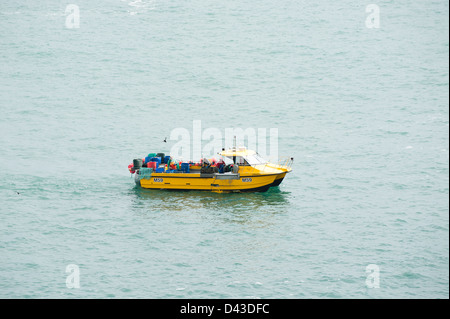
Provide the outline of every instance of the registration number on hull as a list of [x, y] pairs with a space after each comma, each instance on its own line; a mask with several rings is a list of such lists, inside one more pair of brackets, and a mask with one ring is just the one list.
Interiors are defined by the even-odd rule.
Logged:
[[154, 178], [153, 181], [155, 182], [162, 183], [163, 182], [163, 178]]
[[242, 182], [252, 182], [252, 178], [242, 178]]

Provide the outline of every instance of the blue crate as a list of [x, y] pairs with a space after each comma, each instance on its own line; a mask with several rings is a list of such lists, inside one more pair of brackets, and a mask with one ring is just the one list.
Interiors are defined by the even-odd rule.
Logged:
[[187, 173], [191, 172], [190, 171], [190, 168], [189, 163], [182, 163], [181, 166], [181, 171]]

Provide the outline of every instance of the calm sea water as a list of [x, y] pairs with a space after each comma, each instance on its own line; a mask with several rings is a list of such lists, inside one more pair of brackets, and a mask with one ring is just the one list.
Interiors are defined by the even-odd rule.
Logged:
[[[448, 1], [380, 1], [380, 29], [368, 29], [365, 24], [368, 1], [339, 1], [323, 3], [308, 1], [168, 1], [164, 0], [64, 1], [3, 1], [0, 5], [0, 166], [0, 298], [448, 298], [449, 294], [449, 45]], [[133, 158], [155, 151], [167, 151], [171, 145], [161, 142], [176, 127], [191, 129], [193, 120], [201, 120], [203, 127], [279, 128], [279, 155], [295, 157], [294, 170], [279, 187], [266, 193], [240, 194], [150, 191], [137, 188], [126, 167]], [[65, 7], [72, 3], [80, 8], [80, 28], [67, 29]], [[80, 268], [80, 288], [68, 289], [66, 267], [73, 263]], [[379, 266], [379, 288], [368, 288], [366, 268], [370, 263]]]

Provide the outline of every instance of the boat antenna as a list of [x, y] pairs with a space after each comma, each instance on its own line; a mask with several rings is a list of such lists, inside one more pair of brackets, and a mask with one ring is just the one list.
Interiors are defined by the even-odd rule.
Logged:
[[236, 164], [236, 136], [234, 136], [233, 149], [234, 153], [233, 154], [233, 163]]

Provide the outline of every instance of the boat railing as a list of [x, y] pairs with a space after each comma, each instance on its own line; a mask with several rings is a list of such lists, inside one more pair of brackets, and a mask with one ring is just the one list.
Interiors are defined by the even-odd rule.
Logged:
[[288, 169], [292, 167], [293, 163], [293, 157], [283, 157], [279, 159], [278, 164], [280, 166], [286, 169]]
[[256, 165], [252, 165], [252, 169], [251, 173], [254, 173], [255, 170], [264, 172], [266, 168], [267, 164], [267, 161], [262, 169], [256, 169]]
[[257, 168], [258, 165], [257, 164], [255, 165], [251, 165], [249, 166], [253, 169], [249, 172], [252, 173], [254, 173], [256, 171], [262, 171], [264, 172], [266, 168], [269, 163], [270, 162], [266, 162], [265, 161], [264, 166], [261, 170], [261, 168]]
[[[281, 167], [285, 169], [289, 169], [292, 167], [293, 163], [293, 157], [282, 157], [284, 158], [280, 158], [277, 163], [277, 166]], [[265, 162], [263, 167], [262, 169], [260, 168], [256, 169], [256, 166], [258, 165], [250, 165], [252, 168], [251, 174], [252, 173], [256, 170], [265, 172], [267, 165], [271, 164], [271, 162], [269, 161], [266, 162]]]

